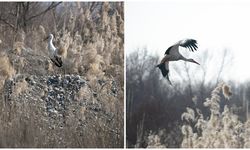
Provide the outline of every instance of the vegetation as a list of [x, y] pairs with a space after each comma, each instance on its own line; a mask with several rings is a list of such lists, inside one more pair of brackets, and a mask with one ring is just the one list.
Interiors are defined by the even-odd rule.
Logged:
[[247, 142], [249, 138], [247, 131], [249, 122], [248, 117], [249, 82], [242, 83], [238, 83], [234, 81], [224, 81], [223, 78], [226, 72], [228, 64], [231, 59], [230, 51], [226, 50], [223, 51], [219, 62], [216, 66], [212, 66], [213, 76], [209, 77], [208, 74], [211, 59], [209, 51], [205, 51], [201, 54], [199, 62], [201, 66], [189, 64], [184, 62], [172, 62], [170, 65], [170, 78], [172, 78], [173, 86], [170, 86], [168, 82], [162, 76], [159, 70], [155, 66], [160, 61], [158, 56], [153, 56], [148, 54], [146, 49], [142, 50], [138, 50], [128, 55], [126, 59], [126, 78], [126, 95], [127, 99], [126, 103], [127, 125], [127, 147], [149, 147], [153, 148], [160, 147], [166, 147], [175, 148], [179, 147], [192, 148], [215, 148], [224, 147], [231, 148], [249, 147]]
[[[124, 49], [124, 15], [122, 2], [24, 2], [1, 2], [0, 9], [0, 92], [1, 96], [0, 101], [0, 147], [123, 147], [123, 95], [124, 91], [123, 87]], [[63, 67], [59, 68], [52, 64], [48, 56], [47, 41], [42, 41], [51, 33], [55, 35], [54, 45], [59, 48], [63, 48]]]

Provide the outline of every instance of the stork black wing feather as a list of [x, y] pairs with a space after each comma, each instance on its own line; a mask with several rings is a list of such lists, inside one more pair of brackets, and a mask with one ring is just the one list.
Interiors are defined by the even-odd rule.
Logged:
[[192, 53], [195, 49], [196, 51], [198, 47], [197, 45], [197, 41], [193, 39], [188, 39], [186, 40], [182, 43], [180, 43], [180, 46], [190, 49], [191, 52], [192, 50]]
[[194, 51], [192, 46], [191, 44], [187, 47], [193, 52]]
[[161, 71], [163, 76], [166, 77], [168, 75], [169, 71], [170, 70], [166, 70], [165, 65], [164, 63], [160, 64], [158, 66]]
[[62, 59], [60, 57], [56, 56], [54, 56], [55, 60], [53, 59], [51, 59], [54, 64], [58, 67], [62, 67]]
[[193, 45], [194, 49], [197, 49], [198, 47], [196, 44], [198, 43], [192, 43], [192, 47]]
[[193, 44], [196, 49], [199, 47], [195, 44]]
[[169, 70], [167, 70], [164, 63], [158, 65], [156, 66], [160, 68], [158, 69], [160, 69], [163, 76], [164, 78], [165, 76], [171, 85], [172, 85], [172, 84], [169, 78], [168, 73], [169, 75]]
[[62, 61], [61, 57], [57, 56], [55, 56], [56, 59], [59, 64], [62, 65]]

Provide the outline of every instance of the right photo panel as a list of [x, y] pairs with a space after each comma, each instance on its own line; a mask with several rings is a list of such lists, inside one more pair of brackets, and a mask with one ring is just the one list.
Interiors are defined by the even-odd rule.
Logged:
[[249, 55], [250, 15], [250, 2], [233, 0], [223, 1], [206, 0], [202, 1], [194, 0], [166, 1], [129, 1], [125, 3], [125, 36], [126, 82], [126, 148], [250, 148], [250, 119], [249, 111], [250, 89], [250, 72], [247, 68], [250, 63]]

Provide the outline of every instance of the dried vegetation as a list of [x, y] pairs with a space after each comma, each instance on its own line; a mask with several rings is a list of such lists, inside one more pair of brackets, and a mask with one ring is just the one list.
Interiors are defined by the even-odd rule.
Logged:
[[[1, 3], [0, 28], [1, 33], [0, 38], [0, 112], [0, 147], [123, 147], [123, 87], [124, 25], [123, 2], [83, 2], [69, 3], [65, 2], [61, 3], [34, 3], [30, 2], [10, 3]], [[43, 39], [50, 33], [53, 33], [55, 37], [54, 45], [59, 48], [64, 64], [62, 68], [58, 68], [54, 66], [48, 57], [47, 44]], [[21, 16], [11, 16], [15, 11], [16, 8], [20, 8], [20, 14], [26, 15], [26, 20], [22, 20]], [[28, 11], [24, 14], [22, 7], [28, 6]], [[42, 14], [32, 18], [39, 11], [43, 12]], [[48, 11], [44, 12], [43, 11], [51, 7]]]

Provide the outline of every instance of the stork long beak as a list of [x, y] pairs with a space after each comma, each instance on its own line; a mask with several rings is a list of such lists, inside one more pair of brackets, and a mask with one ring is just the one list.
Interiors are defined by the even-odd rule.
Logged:
[[193, 60], [192, 62], [197, 64], [200, 65], [199, 63]]
[[42, 40], [44, 41], [48, 40], [49, 36], [47, 36], [47, 37]]

